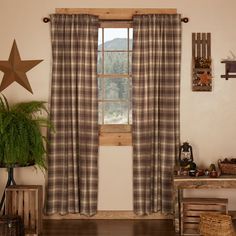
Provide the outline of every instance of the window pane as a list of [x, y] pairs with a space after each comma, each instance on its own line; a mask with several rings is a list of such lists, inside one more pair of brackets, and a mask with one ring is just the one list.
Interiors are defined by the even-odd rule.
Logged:
[[128, 53], [126, 52], [106, 52], [104, 55], [104, 74], [127, 74], [128, 72]]
[[128, 29], [126, 28], [114, 28], [116, 29], [106, 28], [108, 29], [104, 29], [104, 46], [105, 50], [128, 50], [127, 35], [128, 37]]
[[[131, 78], [126, 78], [127, 74], [131, 75], [132, 55], [131, 51], [133, 47], [133, 28], [100, 28], [98, 36], [98, 54], [97, 71], [100, 76], [98, 80], [98, 87], [99, 91], [98, 95], [99, 101], [99, 124], [128, 124], [132, 122], [131, 92]], [[124, 76], [118, 76], [117, 78], [118, 74], [124, 74]], [[105, 76], [110, 74], [115, 76]], [[104, 74], [104, 77], [100, 77]]]
[[130, 79], [129, 82], [129, 92], [130, 90], [129, 99], [129, 124], [132, 124], [132, 79]]
[[129, 97], [129, 79], [127, 78], [112, 78], [110, 79], [105, 79], [105, 99], [128, 99]]
[[98, 99], [102, 99], [103, 97], [103, 93], [102, 86], [103, 88], [102, 84], [103, 80], [102, 78], [98, 78]]
[[129, 124], [132, 124], [132, 109], [130, 109], [129, 114]]
[[132, 50], [133, 46], [133, 29], [131, 28], [129, 28], [129, 50]]
[[97, 67], [97, 73], [100, 74], [102, 73], [102, 53], [100, 52], [98, 52]]
[[129, 74], [132, 74], [132, 54], [130, 51], [129, 56]]
[[129, 28], [129, 39], [133, 39], [133, 28]]
[[102, 49], [102, 28], [99, 28], [98, 33], [98, 50], [101, 51]]
[[129, 111], [129, 124], [132, 124], [132, 99], [130, 99], [130, 103], [128, 104], [130, 104]]
[[103, 103], [101, 102], [99, 102], [98, 107], [98, 122], [99, 124], [103, 124], [103, 114], [102, 116], [103, 112]]
[[104, 123], [107, 124], [128, 124], [128, 103], [111, 102], [107, 102], [103, 105], [105, 105], [104, 114]]

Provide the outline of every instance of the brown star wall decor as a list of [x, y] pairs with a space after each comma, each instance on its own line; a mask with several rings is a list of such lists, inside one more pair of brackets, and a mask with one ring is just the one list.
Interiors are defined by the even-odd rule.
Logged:
[[16, 82], [18, 83], [26, 89], [33, 94], [33, 92], [27, 77], [26, 72], [33, 68], [34, 67], [42, 61], [43, 60], [21, 60], [19, 52], [17, 46], [16, 41], [14, 40], [10, 54], [8, 61], [0, 61], [0, 71], [4, 72], [4, 74], [0, 87], [0, 92], [2, 91], [15, 81]]

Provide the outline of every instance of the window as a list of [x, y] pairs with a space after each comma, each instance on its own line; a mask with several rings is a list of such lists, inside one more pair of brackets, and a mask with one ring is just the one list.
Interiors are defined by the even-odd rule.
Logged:
[[132, 145], [131, 131], [132, 117], [132, 100], [131, 96], [132, 76], [131, 69], [133, 34], [133, 30], [128, 22], [104, 22], [99, 29], [98, 48], [98, 77], [99, 99], [99, 113], [100, 135], [100, 145]]
[[132, 28], [124, 27], [126, 28], [108, 28], [102, 27], [99, 29], [98, 48], [98, 76], [99, 98], [99, 124], [103, 125], [112, 124], [119, 124], [128, 125], [132, 123], [131, 100], [131, 77], [132, 41], [132, 35], [133, 33]]

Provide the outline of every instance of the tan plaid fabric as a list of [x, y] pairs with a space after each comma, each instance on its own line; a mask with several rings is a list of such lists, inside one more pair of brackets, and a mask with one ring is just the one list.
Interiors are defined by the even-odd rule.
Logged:
[[97, 71], [98, 20], [98, 17], [87, 15], [60, 15], [56, 14], [51, 16], [51, 29], [52, 51], [53, 60], [51, 94], [51, 104], [50, 111], [51, 119], [55, 127], [55, 133], [50, 135], [50, 139], [48, 161], [48, 180], [46, 206], [46, 213], [49, 214], [57, 213], [61, 214], [74, 213], [78, 213], [90, 216], [95, 214], [97, 209], [98, 167], [98, 102], [97, 79], [96, 75]]
[[132, 72], [133, 76], [132, 80], [133, 86], [133, 145], [134, 171], [133, 176], [134, 180], [134, 210], [137, 215], [145, 215], [154, 212], [170, 213], [172, 210], [172, 181], [175, 158], [178, 154], [179, 140], [179, 106], [180, 84], [180, 67], [181, 45], [181, 20], [180, 15], [143, 15], [135, 16], [133, 20], [134, 35], [133, 44], [133, 59]]

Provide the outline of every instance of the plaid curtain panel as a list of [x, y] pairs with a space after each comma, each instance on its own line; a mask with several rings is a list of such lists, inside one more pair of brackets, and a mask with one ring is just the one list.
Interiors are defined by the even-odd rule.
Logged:
[[179, 141], [179, 108], [180, 86], [180, 69], [181, 47], [181, 19], [179, 14], [169, 15], [138, 15], [133, 17], [133, 26], [134, 30], [133, 41], [132, 81], [133, 105], [133, 180], [134, 202], [134, 212], [139, 215], [146, 215], [154, 212], [171, 213], [173, 209], [172, 206], [172, 182], [175, 159], [178, 155]]
[[48, 180], [46, 204], [46, 213], [49, 214], [57, 213], [61, 214], [78, 213], [90, 216], [95, 214], [97, 209], [98, 173], [98, 102], [97, 75], [97, 58], [98, 36], [98, 19], [96, 16], [84, 15], [77, 15], [55, 14], [51, 16], [51, 29], [52, 51], [53, 62], [52, 67], [51, 101], [50, 112], [51, 119], [55, 127], [55, 133], [50, 133], [49, 138], [50, 141], [48, 151]]

